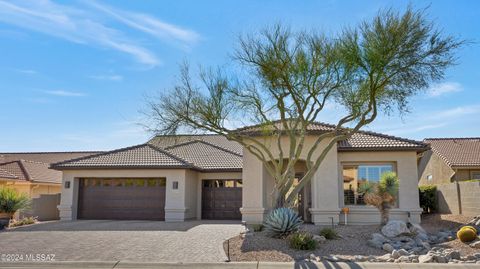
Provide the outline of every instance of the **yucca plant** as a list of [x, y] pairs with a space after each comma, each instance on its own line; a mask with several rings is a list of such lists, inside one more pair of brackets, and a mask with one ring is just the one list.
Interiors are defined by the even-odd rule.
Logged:
[[359, 193], [363, 194], [363, 198], [366, 204], [374, 206], [378, 209], [381, 215], [381, 222], [384, 226], [389, 220], [389, 215], [391, 207], [393, 206], [397, 198], [398, 193], [399, 183], [396, 173], [392, 172], [386, 172], [381, 175], [381, 180], [377, 183], [370, 182], [368, 181], [361, 185], [359, 189]]
[[30, 198], [26, 194], [17, 192], [17, 191], [11, 188], [5, 187], [0, 187], [0, 213], [3, 213], [7, 215], [11, 218], [18, 210], [26, 210], [30, 208], [31, 202]]
[[275, 209], [269, 213], [264, 222], [264, 229], [267, 235], [271, 237], [282, 238], [280, 237], [285, 237], [294, 232], [296, 232], [303, 223], [303, 222], [299, 215], [293, 210], [289, 208], [283, 208], [279, 208]]

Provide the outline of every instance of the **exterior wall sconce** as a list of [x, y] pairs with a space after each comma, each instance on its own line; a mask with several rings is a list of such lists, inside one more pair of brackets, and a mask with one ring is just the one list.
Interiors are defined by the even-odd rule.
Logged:
[[172, 189], [177, 190], [178, 188], [178, 184], [179, 186], [178, 181], [173, 181], [172, 184]]

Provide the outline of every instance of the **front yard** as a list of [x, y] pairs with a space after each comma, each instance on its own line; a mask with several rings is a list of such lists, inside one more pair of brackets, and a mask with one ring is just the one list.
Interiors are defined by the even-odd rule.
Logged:
[[[457, 262], [480, 263], [480, 249], [471, 247], [455, 238], [454, 233], [458, 228], [468, 222], [472, 218], [459, 215], [447, 215], [433, 214], [422, 217], [422, 226], [429, 235], [428, 241], [435, 240], [422, 249], [417, 247], [415, 237], [399, 236], [399, 242], [389, 241], [389, 245], [414, 243], [404, 254], [397, 246], [393, 252], [390, 248], [388, 252], [381, 247], [388, 249], [382, 242], [379, 248], [372, 247], [370, 241], [374, 233], [381, 234], [380, 225], [348, 226], [338, 226], [334, 227], [340, 238], [319, 243], [315, 250], [296, 250], [289, 247], [287, 240], [267, 237], [264, 231], [251, 233], [244, 236], [237, 236], [224, 243], [225, 252], [230, 254], [231, 261], [298, 261], [306, 259], [328, 261], [352, 261], [359, 262], [363, 261], [382, 262], [422, 262], [428, 255], [447, 256], [446, 262], [457, 263]], [[304, 224], [301, 229], [317, 235], [322, 227], [309, 224]], [[461, 259], [456, 254], [451, 251], [458, 251]], [[445, 236], [443, 240], [440, 235]], [[437, 259], [442, 262], [442, 258]]]

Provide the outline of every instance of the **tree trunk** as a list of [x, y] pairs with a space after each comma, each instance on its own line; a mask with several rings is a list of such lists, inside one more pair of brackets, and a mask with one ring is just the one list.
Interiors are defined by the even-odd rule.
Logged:
[[389, 203], [385, 202], [383, 202], [381, 206], [380, 212], [381, 214], [381, 224], [384, 225], [388, 223], [389, 219], [390, 207]]

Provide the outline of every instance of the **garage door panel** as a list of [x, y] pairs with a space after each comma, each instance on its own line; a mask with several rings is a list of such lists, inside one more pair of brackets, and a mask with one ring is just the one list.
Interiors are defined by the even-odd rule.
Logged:
[[202, 184], [202, 219], [233, 219], [231, 220], [241, 219], [240, 208], [242, 204], [242, 188], [236, 184], [234, 180], [204, 180]]
[[165, 179], [86, 179], [81, 179], [79, 194], [79, 208], [78, 217], [85, 219], [108, 219], [143, 220], [164, 220], [165, 212], [164, 213], [165, 201]]

